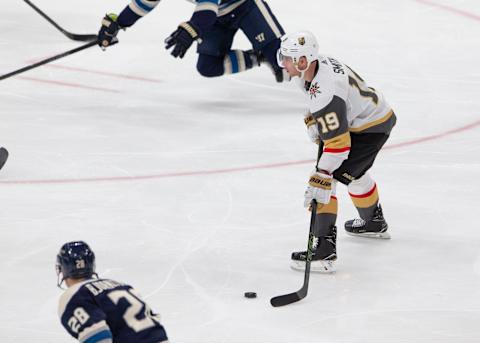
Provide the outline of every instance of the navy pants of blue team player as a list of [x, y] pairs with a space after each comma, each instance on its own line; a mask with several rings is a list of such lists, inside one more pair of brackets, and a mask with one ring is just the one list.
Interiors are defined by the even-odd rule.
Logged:
[[197, 69], [201, 75], [208, 77], [214, 77], [243, 71], [253, 67], [251, 59], [247, 53], [239, 50], [232, 50], [233, 39], [236, 33], [240, 30], [245, 34], [256, 52], [261, 52], [267, 61], [275, 68], [279, 68], [277, 65], [276, 53], [280, 46], [280, 38], [285, 32], [266, 3], [262, 0], [247, 0], [246, 2], [233, 11], [223, 16], [219, 16], [215, 24], [210, 30], [203, 33], [202, 40], [197, 49], [199, 56], [197, 64]]

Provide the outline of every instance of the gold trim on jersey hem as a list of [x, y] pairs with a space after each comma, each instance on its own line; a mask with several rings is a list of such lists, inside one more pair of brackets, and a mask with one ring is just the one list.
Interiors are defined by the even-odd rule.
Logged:
[[352, 132], [360, 132], [375, 126], [379, 125], [388, 121], [394, 114], [393, 110], [390, 110], [385, 116], [381, 118], [363, 125], [357, 128], [349, 128], [349, 131]]
[[339, 149], [346, 148], [351, 146], [351, 139], [350, 134], [348, 131], [335, 137], [330, 139], [323, 140], [325, 149], [326, 148], [330, 148]]

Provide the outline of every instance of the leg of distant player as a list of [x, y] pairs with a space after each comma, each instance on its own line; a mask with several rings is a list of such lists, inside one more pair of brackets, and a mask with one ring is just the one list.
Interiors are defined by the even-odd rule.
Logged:
[[[283, 71], [276, 63], [276, 53], [280, 45], [280, 37], [285, 33], [266, 3], [260, 0], [253, 0], [237, 8], [231, 15], [219, 18], [213, 27], [204, 33], [202, 40], [198, 47], [199, 58], [197, 64], [197, 69], [201, 75], [208, 77], [214, 77], [246, 71], [265, 62], [270, 66], [279, 82], [283, 81], [284, 77]], [[239, 28], [245, 33], [252, 44], [253, 50], [244, 51], [240, 50], [232, 50], [233, 39]]]
[[266, 2], [262, 0], [252, 0], [254, 4], [251, 9], [242, 19], [240, 23], [240, 28], [245, 34], [252, 44], [254, 51], [258, 54], [260, 62], [266, 62], [274, 73], [278, 82], [289, 79], [283, 69], [278, 66], [276, 56], [277, 52], [280, 47], [280, 39], [285, 33], [282, 27]]
[[245, 71], [257, 64], [256, 57], [252, 52], [231, 49], [234, 37], [238, 29], [233, 24], [225, 22], [217, 21], [213, 27], [203, 35], [202, 40], [197, 49], [199, 56], [197, 64], [197, 70], [202, 76], [209, 77], [216, 77], [228, 74], [232, 74]]

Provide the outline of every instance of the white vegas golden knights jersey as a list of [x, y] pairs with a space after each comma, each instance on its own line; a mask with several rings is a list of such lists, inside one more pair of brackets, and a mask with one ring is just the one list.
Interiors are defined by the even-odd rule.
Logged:
[[305, 119], [308, 126], [315, 122], [318, 128], [320, 138], [324, 144], [324, 152], [317, 167], [330, 172], [335, 171], [348, 156], [351, 144], [351, 133], [357, 134], [366, 133], [380, 133], [389, 134], [396, 122], [396, 118], [390, 106], [380, 92], [368, 86], [365, 81], [348, 66], [329, 56], [321, 56], [319, 60], [317, 73], [310, 84], [300, 79], [300, 85], [306, 97], [309, 111]]

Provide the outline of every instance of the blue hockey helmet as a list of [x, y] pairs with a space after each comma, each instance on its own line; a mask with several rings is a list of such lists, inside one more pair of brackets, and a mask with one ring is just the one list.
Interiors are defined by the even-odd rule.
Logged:
[[95, 255], [89, 246], [84, 241], [72, 241], [64, 244], [57, 255], [56, 264], [56, 268], [58, 279], [58, 285], [60, 286], [63, 281], [67, 278], [80, 279], [89, 278], [96, 274], [95, 271]]

